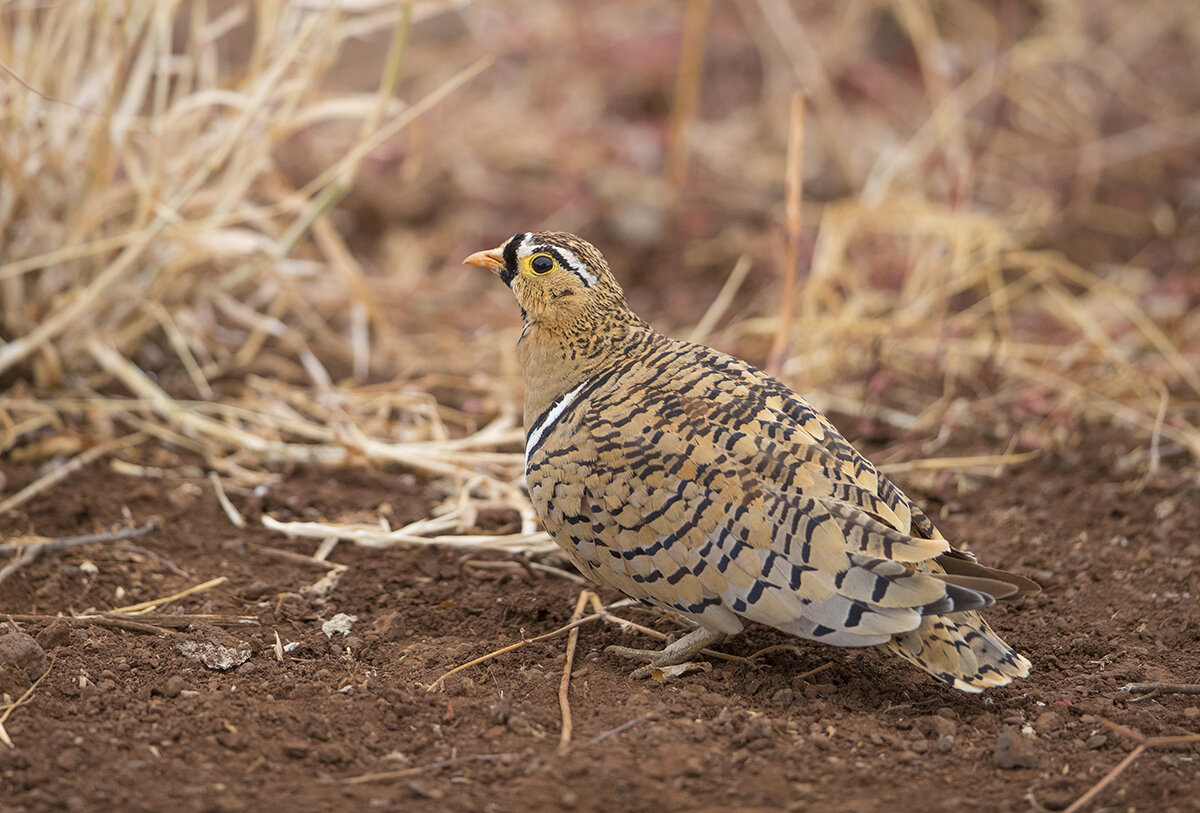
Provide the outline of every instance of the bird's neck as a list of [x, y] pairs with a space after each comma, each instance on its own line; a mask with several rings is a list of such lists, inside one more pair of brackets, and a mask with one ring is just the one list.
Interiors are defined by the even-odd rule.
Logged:
[[629, 347], [655, 334], [649, 325], [630, 313], [627, 318], [590, 324], [586, 330], [560, 330], [535, 321], [527, 324], [518, 345], [518, 353], [525, 375], [525, 422], [526, 428], [548, 409], [558, 397], [584, 383], [620, 359], [627, 356]]

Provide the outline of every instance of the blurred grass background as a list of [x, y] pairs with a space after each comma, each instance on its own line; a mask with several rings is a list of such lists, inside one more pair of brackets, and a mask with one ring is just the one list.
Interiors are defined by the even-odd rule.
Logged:
[[[463, 256], [521, 231], [553, 227], [580, 233], [604, 251], [635, 308], [659, 327], [764, 364], [780, 332], [780, 294], [789, 271], [785, 200], [789, 172], [803, 174], [803, 217], [793, 245], [801, 266], [780, 374], [821, 407], [852, 418], [847, 435], [923, 436], [925, 456], [962, 434], [992, 453], [1069, 447], [1111, 425], [1135, 440], [1134, 469], [1180, 464], [1200, 455], [1200, 275], [1200, 19], [1188, 4], [1166, 0], [941, 0], [658, 0], [391, 2], [309, 0], [13, 3], [0, 6], [0, 449], [13, 464], [115, 454], [118, 470], [140, 473], [196, 455], [233, 485], [272, 481], [290, 463], [392, 462], [460, 483], [434, 532], [471, 532], [477, 506], [516, 506], [528, 535], [535, 521], [519, 489], [521, 380], [513, 351], [520, 323], [509, 293], [488, 275], [457, 265]], [[804, 97], [803, 162], [787, 162], [794, 94]], [[147, 459], [137, 451], [150, 438], [185, 457]]]

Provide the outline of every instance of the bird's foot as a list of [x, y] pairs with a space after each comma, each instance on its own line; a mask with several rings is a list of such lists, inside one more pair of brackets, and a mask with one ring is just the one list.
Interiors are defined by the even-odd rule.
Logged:
[[710, 668], [706, 663], [698, 663], [690, 660], [702, 650], [725, 637], [723, 633], [711, 631], [700, 627], [668, 645], [661, 650], [641, 649], [612, 645], [604, 651], [627, 659], [645, 661], [646, 665], [634, 670], [630, 675], [630, 679], [639, 679], [651, 676], [656, 670], [667, 671], [671, 674], [678, 675], [688, 671]]

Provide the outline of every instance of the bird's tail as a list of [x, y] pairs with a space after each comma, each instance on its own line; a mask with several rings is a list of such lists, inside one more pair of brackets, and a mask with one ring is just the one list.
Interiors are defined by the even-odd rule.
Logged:
[[1007, 685], [1014, 679], [1028, 676], [1031, 663], [1001, 639], [977, 612], [969, 611], [940, 615], [926, 615], [917, 629], [896, 636], [882, 646], [928, 672], [938, 679], [960, 690], [977, 693], [989, 687]]

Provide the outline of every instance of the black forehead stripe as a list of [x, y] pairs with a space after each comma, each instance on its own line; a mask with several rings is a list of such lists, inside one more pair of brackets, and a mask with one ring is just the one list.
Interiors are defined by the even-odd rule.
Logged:
[[505, 245], [503, 252], [503, 257], [505, 264], [507, 270], [514, 272], [517, 270], [517, 252], [519, 244], [525, 239], [527, 233], [519, 233], [511, 238]]
[[552, 255], [558, 263], [560, 267], [572, 272], [583, 284], [587, 288], [592, 287], [592, 283], [585, 277], [577, 272], [573, 266], [567, 262], [563, 254], [554, 246], [547, 244], [542, 244], [534, 248], [534, 252], [543, 252]]

